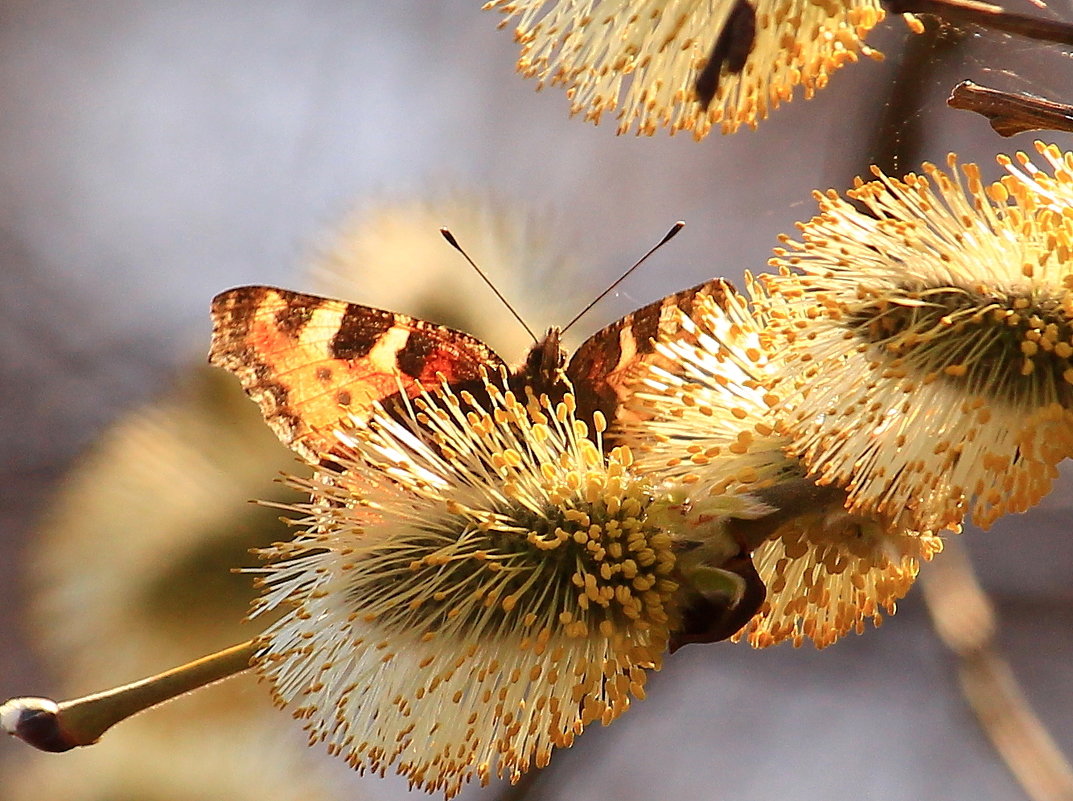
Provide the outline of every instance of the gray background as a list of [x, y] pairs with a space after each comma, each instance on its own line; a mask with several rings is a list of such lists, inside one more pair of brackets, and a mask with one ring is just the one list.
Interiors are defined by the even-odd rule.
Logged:
[[[739, 281], [742, 269], [762, 270], [777, 235], [812, 215], [811, 188], [843, 187], [874, 158], [872, 131], [908, 34], [897, 20], [873, 37], [889, 60], [848, 67], [813, 102], [794, 101], [756, 131], [695, 142], [687, 136], [640, 139], [567, 118], [565, 95], [515, 76], [516, 46], [477, 0], [138, 3], [28, 1], [0, 3], [0, 587], [0, 696], [50, 692], [50, 675], [33, 652], [21, 567], [34, 521], [65, 468], [115, 416], [166, 389], [176, 370], [207, 348], [209, 299], [222, 288], [243, 283], [273, 283], [302, 289], [299, 269], [320, 232], [360, 200], [385, 192], [419, 194], [437, 182], [489, 187], [503, 197], [559, 212], [567, 224], [548, 238], [575, 245], [593, 272], [568, 291], [579, 308], [679, 218], [690, 224], [680, 237], [584, 321], [580, 336], [649, 300], [717, 274]], [[1020, 795], [959, 697], [950, 659], [932, 633], [916, 591], [881, 629], [821, 651], [783, 647], [760, 653], [729, 645], [685, 649], [652, 681], [649, 698], [611, 728], [587, 732], [539, 788], [545, 798], [924, 799], [1006, 799]], [[1073, 750], [1073, 582], [1068, 479], [1040, 508], [965, 538], [1002, 617], [1002, 638], [1029, 693], [1067, 752]], [[952, 149], [997, 177], [993, 154], [1031, 146], [1031, 135], [1000, 141], [979, 118], [945, 109], [941, 98], [962, 77], [1069, 99], [1073, 65], [1058, 51], [988, 34], [969, 41], [947, 66], [912, 91], [928, 159], [941, 160]], [[403, 783], [346, 777], [372, 797], [403, 795]], [[459, 287], [443, 286], [443, 293], [478, 291], [460, 266]], [[20, 745], [0, 740], [0, 758], [13, 759]], [[1068, 150], [1070, 136], [1051, 136]], [[507, 314], [490, 300], [488, 314]]]

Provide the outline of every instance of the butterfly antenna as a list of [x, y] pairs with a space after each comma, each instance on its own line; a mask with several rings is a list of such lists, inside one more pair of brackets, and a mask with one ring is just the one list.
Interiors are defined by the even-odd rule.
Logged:
[[562, 329], [561, 333], [564, 333], [601, 300], [611, 292], [654, 253], [678, 234], [685, 224], [683, 221], [677, 221], [662, 239], [646, 253], [632, 266], [583, 309]]
[[520, 315], [481, 269], [462, 248], [449, 230], [442, 226], [439, 231], [449, 244], [462, 254], [467, 261], [526, 331], [535, 342], [540, 341]]

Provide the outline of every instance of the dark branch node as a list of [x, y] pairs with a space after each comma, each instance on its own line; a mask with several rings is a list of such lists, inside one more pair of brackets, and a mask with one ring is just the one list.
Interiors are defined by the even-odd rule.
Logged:
[[703, 109], [707, 110], [717, 91], [720, 76], [725, 65], [728, 73], [735, 74], [742, 72], [755, 41], [756, 29], [756, 10], [747, 0], [737, 0], [715, 42], [709, 58], [695, 82], [694, 86], [697, 97]]
[[3, 705], [4, 728], [13, 736], [42, 751], [58, 753], [70, 750], [78, 746], [64, 731], [60, 723], [59, 707], [51, 700], [40, 698], [20, 698], [8, 702]]

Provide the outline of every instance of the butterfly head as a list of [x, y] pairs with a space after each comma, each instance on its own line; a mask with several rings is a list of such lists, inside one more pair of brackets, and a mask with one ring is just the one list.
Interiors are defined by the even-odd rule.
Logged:
[[532, 347], [520, 368], [514, 374], [531, 386], [535, 391], [547, 393], [554, 388], [563, 384], [566, 361], [566, 354], [561, 343], [561, 329], [554, 327], [548, 329], [547, 334]]

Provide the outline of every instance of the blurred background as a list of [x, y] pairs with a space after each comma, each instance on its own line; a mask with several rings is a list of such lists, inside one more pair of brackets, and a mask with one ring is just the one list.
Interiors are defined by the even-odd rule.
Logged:
[[[711, 277], [763, 270], [777, 236], [813, 214], [811, 189], [845, 188], [874, 161], [899, 174], [954, 151], [996, 178], [995, 153], [1031, 148], [1032, 134], [1002, 140], [977, 116], [945, 108], [945, 95], [961, 78], [1073, 102], [1073, 63], [1062, 49], [972, 29], [913, 37], [900, 20], [889, 20], [868, 39], [888, 57], [846, 67], [810, 102], [797, 97], [754, 131], [696, 142], [685, 135], [638, 139], [567, 117], [566, 95], [515, 75], [516, 44], [477, 0], [139, 3], [0, 1], [0, 671], [0, 696], [85, 694], [165, 668], [252, 635], [236, 623], [252, 591], [227, 569], [254, 563], [246, 549], [285, 536], [271, 512], [246, 504], [248, 498], [285, 497], [274, 476], [296, 468], [229, 377], [205, 369], [211, 296], [236, 284], [263, 283], [331, 294], [464, 326], [513, 362], [525, 352], [526, 335], [435, 230], [446, 224], [536, 330], [566, 322], [681, 218], [687, 229], [571, 330], [572, 344], [637, 306]], [[652, 680], [647, 699], [609, 729], [592, 728], [529, 789], [531, 797], [585, 799], [1005, 799], [1023, 797], [960, 695], [954, 659], [934, 634], [917, 587], [884, 625], [822, 651], [723, 644], [684, 649]], [[402, 798], [406, 782], [358, 776], [303, 742], [299, 726], [268, 705], [252, 677], [241, 677], [117, 728], [99, 746], [66, 756], [37, 755], [14, 741], [0, 741], [0, 774], [15, 799]], [[1073, 746], [1073, 542], [1069, 536], [1073, 490], [1068, 470], [1041, 506], [963, 539], [999, 617], [999, 637], [1029, 698], [1067, 754]], [[492, 800], [506, 791], [497, 786], [465, 796]], [[1050, 12], [1070, 20], [1073, 9], [1064, 1]], [[1071, 150], [1073, 136], [1044, 136]]]

